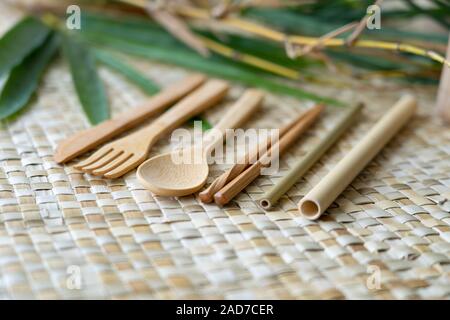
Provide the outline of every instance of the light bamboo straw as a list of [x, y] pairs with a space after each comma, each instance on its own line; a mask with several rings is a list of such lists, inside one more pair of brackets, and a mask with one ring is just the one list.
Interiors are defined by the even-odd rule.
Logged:
[[359, 173], [407, 122], [415, 112], [416, 108], [416, 99], [411, 96], [404, 96], [377, 122], [367, 134], [309, 193], [299, 202], [298, 206], [300, 214], [309, 219], [314, 220], [320, 217], [322, 213], [326, 210], [337, 197], [351, 182]]
[[219, 205], [224, 205], [230, 201], [241, 191], [252, 182], [255, 178], [259, 176], [262, 168], [266, 165], [272, 163], [272, 158], [273, 156], [271, 151], [278, 149], [280, 155], [284, 151], [302, 134], [311, 126], [326, 106], [319, 104], [307, 111], [307, 115], [293, 126], [287, 133], [283, 135], [279, 141], [274, 145], [252, 165], [246, 169], [246, 170], [220, 190], [214, 196], [215, 203]]
[[[264, 143], [256, 146], [242, 157], [239, 161], [221, 175], [214, 180], [208, 188], [198, 194], [200, 199], [203, 203], [210, 203], [214, 201], [214, 194], [224, 187], [224, 186], [235, 178], [245, 170], [251, 163], [255, 163], [260, 155], [264, 153], [270, 148], [272, 140], [270, 139]], [[307, 116], [309, 110], [302, 113], [293, 121], [286, 125], [281, 128], [279, 133], [279, 137], [281, 137], [291, 128], [298, 122]]]
[[362, 108], [363, 104], [357, 104], [350, 108], [331, 131], [325, 135], [318, 145], [317, 145], [296, 163], [285, 176], [260, 198], [259, 203], [262, 208], [266, 210], [272, 208], [283, 195], [308, 171], [322, 156], [340, 137], [348, 128], [352, 123]]

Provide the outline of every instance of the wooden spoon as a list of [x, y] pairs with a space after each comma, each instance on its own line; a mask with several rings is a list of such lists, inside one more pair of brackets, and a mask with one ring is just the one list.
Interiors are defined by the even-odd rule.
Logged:
[[212, 79], [190, 94], [170, 109], [149, 125], [131, 134], [107, 144], [95, 152], [88, 158], [74, 165], [75, 168], [94, 175], [99, 175], [109, 178], [116, 178], [121, 176], [140, 165], [146, 159], [150, 149], [161, 137], [175, 129], [189, 119], [217, 103], [224, 98], [229, 88], [228, 83], [222, 80], [216, 79]]
[[[142, 164], [137, 171], [137, 177], [142, 185], [157, 195], [166, 196], [184, 196], [194, 193], [202, 188], [205, 183], [209, 173], [209, 169], [207, 157], [214, 146], [221, 141], [226, 129], [237, 127], [251, 116], [261, 103], [263, 99], [263, 93], [257, 90], [251, 89], [246, 91], [242, 97], [236, 102], [221, 120], [214, 128], [212, 134], [208, 134], [205, 138], [205, 147], [200, 147], [196, 146], [182, 150], [177, 150], [153, 157]], [[201, 158], [196, 161], [173, 161], [181, 154], [190, 156], [190, 159], [195, 159], [199, 154]]]

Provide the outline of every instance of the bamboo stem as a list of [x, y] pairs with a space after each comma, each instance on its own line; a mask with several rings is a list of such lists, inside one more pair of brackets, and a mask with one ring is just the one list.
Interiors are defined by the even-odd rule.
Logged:
[[327, 39], [335, 38], [336, 37], [356, 27], [357, 23], [353, 22], [343, 26], [324, 35], [319, 38], [316, 44], [311, 44], [304, 47], [301, 51], [299, 55], [300, 56], [306, 55], [315, 50], [322, 48], [322, 44], [327, 41]]
[[[232, 17], [228, 17], [220, 20], [214, 20], [214, 24], [221, 24], [224, 26], [232, 27], [270, 40], [284, 44], [299, 45], [316, 45], [320, 39], [315, 37], [310, 37], [286, 34], [269, 28], [256, 23]], [[442, 55], [433, 51], [407, 44], [397, 42], [393, 42], [369, 40], [359, 40], [354, 43], [354, 47], [370, 48], [394, 51], [399, 51], [429, 58], [440, 63], [450, 67], [450, 61], [445, 59]], [[178, 6], [174, 8], [179, 14], [189, 18], [204, 20], [210, 20], [211, 18], [208, 11], [198, 8], [186, 6]], [[346, 46], [347, 44], [345, 39], [332, 38], [324, 41], [321, 45], [328, 47], [335, 47]]]
[[248, 54], [242, 53], [224, 45], [220, 43], [205, 37], [199, 36], [204, 45], [209, 49], [217, 53], [237, 61], [239, 61], [270, 72], [292, 79], [296, 80], [300, 78], [300, 74], [298, 71], [278, 65], [269, 61]]
[[[173, 9], [180, 15], [189, 18], [203, 20], [213, 20], [215, 24], [233, 28], [283, 44], [286, 47], [298, 45], [299, 46], [310, 46], [339, 47], [348, 46], [347, 39], [341, 39], [335, 38], [327, 39], [321, 43], [321, 38], [286, 34], [281, 32], [259, 24], [241, 19], [232, 17], [228, 17], [218, 20], [214, 19], [207, 10], [189, 6], [174, 6]], [[372, 40], [357, 40], [353, 45], [354, 47], [385, 50], [390, 51], [399, 51], [425, 57], [450, 67], [450, 59], [432, 50], [425, 49], [420, 47], [404, 43]], [[127, 4], [145, 10], [147, 4], [147, 0], [117, 0], [118, 3]], [[241, 61], [247, 64], [248, 61]], [[222, 54], [220, 51], [216, 53]]]

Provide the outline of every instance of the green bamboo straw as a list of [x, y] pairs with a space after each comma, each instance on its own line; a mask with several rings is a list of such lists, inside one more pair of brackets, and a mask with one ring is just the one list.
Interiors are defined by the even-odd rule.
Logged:
[[293, 168], [291, 168], [289, 172], [267, 192], [259, 200], [260, 206], [264, 209], [269, 209], [298, 181], [320, 158], [339, 138], [347, 129], [351, 124], [362, 108], [363, 104], [360, 103], [350, 108], [338, 123], [321, 141], [318, 145], [317, 145], [298, 161]]

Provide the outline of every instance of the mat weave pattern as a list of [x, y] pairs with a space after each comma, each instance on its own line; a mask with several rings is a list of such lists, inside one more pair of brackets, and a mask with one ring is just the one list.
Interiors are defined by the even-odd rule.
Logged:
[[[343, 110], [330, 108], [320, 122], [282, 158], [279, 174], [259, 178], [225, 208], [203, 204], [194, 197], [171, 198], [154, 196], [138, 183], [134, 171], [117, 180], [106, 180], [81, 173], [72, 167], [73, 163], [63, 166], [56, 164], [52, 156], [58, 141], [88, 126], [73, 89], [66, 64], [59, 60], [50, 69], [44, 78], [37, 98], [19, 118], [0, 126], [0, 298], [63, 299], [84, 298], [229, 299], [362, 299], [450, 298], [450, 144], [450, 129], [439, 125], [429, 116], [435, 90], [421, 88], [373, 90], [356, 83], [353, 90], [332, 88], [325, 92], [322, 86], [304, 84], [304, 88], [351, 102], [362, 100], [368, 104], [361, 119], [283, 198], [274, 210], [265, 212], [254, 202], [283, 175], [297, 158], [302, 156], [334, 124]], [[313, 222], [300, 218], [295, 210], [297, 201], [336, 164], [403, 92], [415, 92], [420, 98], [421, 112], [353, 182], [319, 221]], [[292, 99], [268, 95], [262, 111], [245, 127], [278, 128], [309, 104]], [[101, 69], [101, 75], [106, 83], [114, 114], [136, 106], [146, 98], [140, 91], [109, 70]], [[188, 72], [174, 67], [130, 60], [162, 86], [182, 78]], [[243, 89], [235, 85], [227, 102], [208, 111], [204, 116], [214, 124], [225, 111], [225, 107], [241, 93]], [[0, 32], [4, 31], [19, 17], [18, 13], [0, 4]], [[152, 155], [168, 149], [170, 141], [166, 137], [152, 149]], [[225, 169], [227, 165], [213, 165], [210, 182]]]

